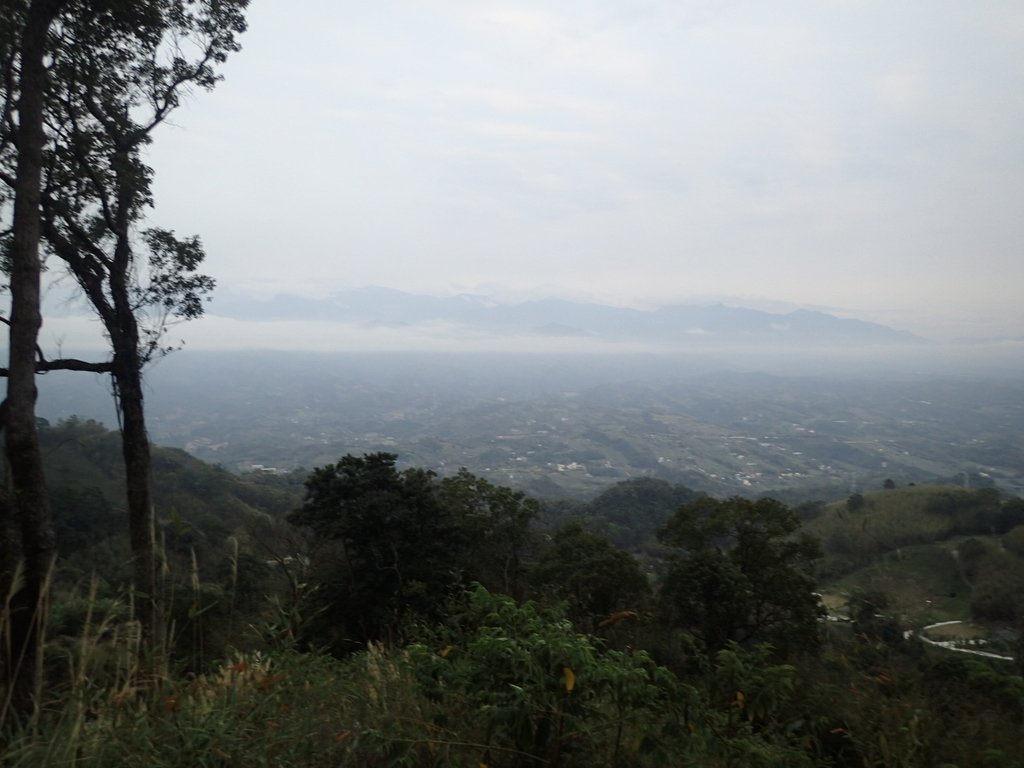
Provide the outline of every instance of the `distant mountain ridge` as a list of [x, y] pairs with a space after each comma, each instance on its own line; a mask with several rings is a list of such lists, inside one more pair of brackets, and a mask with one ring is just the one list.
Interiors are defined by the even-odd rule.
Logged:
[[230, 294], [215, 297], [211, 312], [234, 319], [271, 321], [292, 320], [337, 322], [368, 327], [401, 327], [435, 323], [444, 323], [474, 331], [503, 335], [593, 338], [615, 341], [636, 340], [684, 343], [688, 345], [722, 344], [795, 344], [840, 345], [923, 343], [922, 337], [873, 322], [838, 317], [823, 312], [800, 309], [785, 314], [723, 305], [671, 305], [645, 310], [551, 298], [504, 305], [484, 297], [472, 295], [440, 297], [408, 293], [389, 288], [369, 287], [341, 292], [320, 300], [282, 294], [264, 299], [245, 298]]

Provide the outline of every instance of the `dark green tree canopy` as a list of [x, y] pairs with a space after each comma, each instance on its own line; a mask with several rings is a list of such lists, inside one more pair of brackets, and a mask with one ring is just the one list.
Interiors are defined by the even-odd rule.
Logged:
[[524, 557], [534, 541], [529, 527], [539, 514], [539, 502], [520, 491], [492, 484], [462, 468], [456, 475], [441, 479], [438, 490], [441, 506], [456, 518], [466, 546], [466, 558], [464, 564], [467, 575], [490, 590], [522, 599], [524, 589]]
[[623, 548], [632, 549], [641, 547], [654, 538], [657, 530], [668, 521], [680, 505], [694, 502], [704, 494], [680, 485], [672, 485], [663, 479], [648, 477], [639, 477], [620, 482], [603, 491], [587, 505], [586, 514], [600, 527], [599, 531], [613, 543]]
[[314, 470], [307, 480], [304, 505], [287, 517], [292, 524], [310, 529], [318, 541], [316, 561], [324, 619], [316, 632], [334, 644], [396, 638], [406, 620], [438, 618], [451, 596], [473, 580], [513, 594], [520, 587], [522, 550], [527, 544], [529, 523], [536, 513], [536, 502], [515, 491], [494, 485], [463, 470], [455, 476], [439, 481], [433, 472], [415, 468], [398, 470], [394, 453], [374, 453], [361, 456], [344, 455], [337, 463]]
[[598, 535], [588, 531], [578, 522], [569, 522], [554, 532], [551, 543], [542, 553], [531, 577], [531, 582], [539, 596], [552, 597], [566, 601], [569, 615], [577, 625], [591, 632], [614, 613], [641, 609], [649, 598], [650, 586], [636, 559]]
[[309, 527], [320, 537], [353, 541], [373, 539], [366, 533], [375, 533], [393, 522], [393, 518], [407, 514], [418, 505], [434, 503], [428, 492], [433, 481], [433, 474], [419, 470], [399, 471], [396, 466], [397, 455], [383, 452], [360, 456], [346, 455], [335, 464], [315, 469], [306, 480], [306, 497], [302, 507], [289, 515], [289, 521], [296, 525]]
[[798, 533], [799, 519], [793, 511], [774, 499], [749, 500], [737, 497], [723, 501], [707, 498], [682, 507], [658, 535], [663, 543], [678, 548], [660, 593], [664, 617], [673, 625], [690, 631], [714, 651], [724, 647], [731, 641], [743, 643], [770, 642], [782, 652], [816, 646], [819, 620], [823, 613], [809, 568], [821, 554], [820, 545], [813, 537]]
[[375, 453], [359, 457], [346, 455], [335, 464], [315, 469], [307, 480], [304, 505], [287, 517], [290, 523], [310, 529], [318, 541], [316, 557], [317, 579], [322, 585], [319, 601], [320, 622], [312, 629], [318, 640], [340, 650], [374, 640], [395, 638], [408, 613], [433, 618], [457, 580], [458, 565], [451, 556], [460, 551], [454, 520], [441, 509], [434, 491], [434, 474], [420, 469], [397, 470], [395, 454]]

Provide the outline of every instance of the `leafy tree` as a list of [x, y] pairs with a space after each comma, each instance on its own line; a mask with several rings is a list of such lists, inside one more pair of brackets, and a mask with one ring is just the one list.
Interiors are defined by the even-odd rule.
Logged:
[[996, 517], [994, 525], [996, 532], [1002, 533], [1006, 533], [1019, 526], [1024, 525], [1024, 499], [1020, 498], [1013, 498], [1005, 501]]
[[531, 579], [536, 593], [566, 601], [569, 616], [578, 625], [592, 632], [603, 622], [626, 611], [635, 611], [643, 606], [649, 596], [650, 587], [635, 558], [599, 536], [584, 529], [579, 522], [564, 524], [554, 535], [550, 545], [541, 555], [533, 571]]
[[313, 631], [339, 650], [376, 640], [396, 641], [410, 619], [430, 621], [440, 618], [452, 596], [472, 580], [515, 595], [522, 591], [523, 551], [530, 541], [529, 526], [538, 504], [521, 493], [489, 483], [464, 470], [439, 482], [433, 472], [414, 468], [398, 470], [394, 453], [372, 453], [360, 457], [346, 455], [333, 465], [315, 469], [307, 479], [304, 504], [287, 517], [292, 524], [309, 529], [317, 538], [315, 566], [321, 588], [318, 598], [322, 614]]
[[1017, 525], [1007, 532], [1002, 538], [1002, 544], [1007, 551], [1011, 552], [1019, 557], [1024, 557], [1024, 525]]
[[374, 453], [359, 457], [347, 455], [334, 464], [314, 469], [306, 481], [306, 494], [302, 507], [288, 516], [289, 523], [308, 528], [328, 545], [320, 547], [318, 559], [323, 587], [320, 597], [324, 614], [316, 632], [342, 650], [351, 642], [359, 644], [375, 640], [396, 640], [403, 623], [411, 615], [435, 619], [460, 579], [460, 555], [465, 551], [461, 532], [453, 514], [443, 508], [435, 491], [434, 473], [420, 469], [397, 470], [395, 453]]
[[647, 477], [630, 479], [616, 484], [601, 493], [588, 504], [585, 513], [595, 529], [619, 547], [630, 549], [640, 547], [654, 537], [658, 528], [666, 523], [680, 505], [695, 501], [703, 495], [682, 485], [672, 485], [662, 479]]
[[982, 562], [972, 585], [971, 598], [971, 612], [973, 617], [983, 620], [1013, 622], [1024, 616], [1024, 561], [1004, 551], [992, 551]]
[[724, 648], [729, 642], [750, 643], [770, 642], [781, 651], [815, 648], [818, 642], [818, 620], [824, 614], [810, 574], [811, 565], [822, 554], [817, 540], [805, 534], [798, 534], [799, 520], [793, 511], [774, 499], [749, 500], [736, 497], [723, 501], [708, 498], [681, 507], [659, 534], [661, 541], [678, 549], [661, 589], [662, 608], [668, 624], [692, 631], [712, 652]]
[[115, 515], [110, 502], [98, 487], [78, 484], [72, 485], [61, 484], [53, 487], [51, 495], [53, 514], [57, 529], [57, 545], [62, 559], [75, 552], [87, 550], [106, 538], [121, 532], [123, 528], [119, 515]]
[[538, 516], [539, 503], [520, 491], [496, 485], [473, 475], [463, 467], [455, 476], [441, 479], [439, 490], [439, 502], [445, 511], [456, 518], [468, 550], [463, 565], [469, 578], [482, 584], [489, 589], [510, 595], [517, 599], [522, 599], [524, 590], [524, 554], [531, 543], [530, 523]]
[[983, 562], [995, 553], [996, 549], [993, 544], [985, 540], [974, 538], [969, 538], [959, 544], [955, 551], [958, 564], [964, 578], [969, 584], [973, 584], [983, 570]]
[[1002, 504], [998, 490], [991, 488], [981, 488], [977, 490], [966, 490], [960, 489], [946, 490], [931, 497], [927, 505], [928, 512], [948, 518], [949, 533], [976, 534], [1004, 533], [1011, 526], [1012, 513], [1008, 514]]
[[827, 506], [826, 502], [822, 500], [803, 501], [792, 508], [802, 522], [808, 522], [817, 519], [824, 513]]
[[904, 640], [904, 630], [897, 620], [885, 612], [891, 607], [888, 594], [875, 590], [858, 591], [853, 593], [847, 603], [854, 635], [863, 640], [870, 642], [879, 641], [890, 644], [898, 644]]
[[156, 597], [153, 510], [150, 483], [150, 452], [143, 402], [142, 372], [148, 361], [166, 351], [161, 338], [169, 320], [197, 318], [202, 312], [202, 295], [212, 288], [213, 280], [195, 272], [205, 255], [197, 237], [179, 239], [166, 229], [139, 230], [146, 208], [152, 204], [152, 172], [141, 157], [155, 130], [179, 104], [183, 95], [193, 88], [211, 89], [217, 81], [216, 66], [238, 48], [237, 37], [245, 28], [243, 12], [249, 0], [150, 0], [128, 3], [111, 0], [95, 3], [73, 0], [62, 6], [45, 44], [50, 82], [43, 106], [48, 138], [43, 148], [41, 193], [32, 208], [42, 213], [42, 232], [49, 252], [61, 259], [100, 319], [110, 344], [111, 360], [90, 365], [77, 361], [34, 361], [37, 370], [61, 368], [110, 372], [120, 413], [135, 584], [146, 636], [155, 639], [160, 633]]
[[812, 760], [814, 733], [821, 730], [821, 714], [810, 709], [807, 692], [798, 688], [796, 669], [792, 665], [772, 663], [770, 647], [762, 646], [748, 649], [730, 643], [703, 663], [702, 685], [713, 710], [708, 714], [710, 738], [705, 737], [708, 764], [716, 757], [721, 765], [772, 766], [806, 766], [822, 764]]
[[1024, 561], [1015, 555], [1012, 548], [1016, 538], [1011, 533], [1006, 535], [1002, 543], [1005, 549], [988, 540], [969, 538], [958, 545], [956, 552], [957, 563], [965, 580], [971, 585], [971, 612], [975, 618], [994, 621], [1013, 621], [1024, 615]]

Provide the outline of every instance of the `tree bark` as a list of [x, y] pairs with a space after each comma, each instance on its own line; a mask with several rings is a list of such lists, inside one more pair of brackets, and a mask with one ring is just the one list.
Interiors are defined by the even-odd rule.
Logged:
[[43, 118], [48, 75], [45, 65], [48, 30], [66, 0], [34, 0], [29, 6], [20, 46], [20, 90], [18, 104], [17, 156], [10, 277], [11, 311], [9, 335], [9, 368], [6, 409], [6, 449], [11, 472], [11, 500], [25, 566], [22, 586], [13, 597], [4, 667], [14, 706], [23, 711], [33, 705], [41, 646], [47, 583], [55, 552], [55, 542], [35, 416], [37, 393], [35, 385], [37, 338], [41, 324], [40, 303], [40, 194], [44, 135]]
[[126, 150], [123, 156], [116, 156], [112, 164], [116, 174], [116, 204], [114, 208], [115, 243], [107, 282], [110, 294], [109, 310], [102, 314], [113, 352], [113, 375], [121, 421], [122, 451], [124, 455], [130, 540], [138, 611], [146, 646], [156, 658], [164, 640], [156, 576], [154, 508], [151, 493], [151, 454], [145, 420], [142, 373], [146, 361], [140, 348], [140, 329], [131, 295], [133, 259], [131, 236], [132, 212], [136, 205], [139, 192], [131, 179], [123, 175], [130, 165]]
[[[124, 458], [130, 541], [138, 613], [147, 647], [157, 653], [162, 646], [164, 631], [158, 591], [153, 504], [151, 492], [151, 453], [145, 418], [142, 378], [142, 363], [139, 358], [137, 329], [133, 335], [129, 330], [115, 345], [113, 375], [121, 421], [122, 454]], [[134, 327], [134, 316], [130, 315], [126, 319]]]

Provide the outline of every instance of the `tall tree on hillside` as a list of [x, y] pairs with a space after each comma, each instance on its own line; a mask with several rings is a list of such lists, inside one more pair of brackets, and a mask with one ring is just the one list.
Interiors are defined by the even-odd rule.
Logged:
[[688, 630], [716, 652], [730, 643], [770, 643], [783, 652], [815, 648], [819, 639], [818, 623], [823, 613], [811, 572], [812, 563], [822, 555], [819, 542], [808, 535], [798, 533], [800, 522], [796, 514], [780, 502], [769, 498], [753, 501], [737, 497], [722, 501], [708, 498], [682, 506], [658, 534], [661, 542], [678, 549], [661, 588], [663, 614], [671, 625]]
[[198, 238], [179, 238], [164, 229], [140, 229], [147, 208], [152, 205], [152, 171], [141, 158], [154, 133], [192, 88], [212, 89], [220, 78], [215, 68], [240, 47], [236, 39], [245, 28], [244, 12], [249, 0], [165, 0], [71, 2], [59, 17], [51, 35], [52, 87], [45, 107], [49, 139], [45, 148], [41, 205], [43, 233], [48, 250], [60, 258], [101, 320], [112, 355], [102, 366], [111, 373], [121, 424], [134, 577], [145, 634], [155, 640], [161, 634], [156, 599], [154, 521], [150, 485], [150, 452], [143, 401], [143, 369], [150, 360], [166, 351], [162, 337], [170, 320], [195, 318], [203, 312], [202, 296], [212, 288], [213, 280], [196, 272], [205, 255]]
[[549, 545], [540, 556], [531, 574], [531, 580], [538, 597], [555, 598], [565, 601], [568, 615], [584, 631], [597, 632], [602, 623], [606, 625], [618, 615], [635, 614], [649, 599], [650, 586], [637, 560], [602, 537], [587, 530], [576, 520], [563, 525], [554, 532]]
[[312, 532], [314, 542], [310, 583], [317, 587], [309, 606], [317, 617], [308, 624], [306, 639], [326, 644], [338, 652], [350, 650], [368, 642], [400, 639], [410, 620], [434, 622], [447, 610], [450, 600], [472, 581], [514, 595], [525, 590], [523, 558], [531, 540], [529, 525], [536, 514], [537, 502], [518, 491], [492, 484], [462, 469], [454, 476], [440, 480], [430, 471], [417, 468], [397, 469], [395, 453], [372, 453], [361, 456], [345, 455], [336, 464], [314, 469], [307, 479], [303, 506], [288, 515], [288, 522]]
[[467, 560], [463, 565], [470, 577], [492, 591], [498, 591], [520, 600], [525, 597], [525, 571], [524, 556], [532, 540], [530, 524], [539, 515], [539, 503], [522, 492], [493, 484], [461, 467], [456, 475], [442, 479], [439, 484], [440, 503], [447, 512], [456, 515], [468, 544]]
[[336, 464], [314, 469], [307, 479], [304, 505], [287, 516], [291, 524], [309, 529], [316, 537], [317, 551], [313, 561], [320, 585], [317, 626], [311, 628], [318, 642], [327, 641], [335, 651], [349, 650], [367, 642], [398, 639], [409, 616], [434, 621], [460, 584], [467, 543], [455, 511], [441, 505], [433, 473], [419, 468], [397, 469], [395, 453], [373, 453], [358, 457], [346, 454]]
[[5, 234], [11, 299], [9, 327], [9, 370], [7, 396], [0, 408], [0, 423], [5, 430], [7, 455], [11, 471], [12, 506], [20, 535], [25, 566], [23, 587], [16, 594], [8, 622], [10, 630], [3, 649], [3, 671], [16, 706], [23, 707], [31, 702], [35, 682], [45, 584], [54, 553], [54, 538], [35, 418], [35, 372], [37, 341], [40, 324], [40, 233], [39, 210], [45, 139], [44, 114], [48, 84], [47, 43], [50, 27], [66, 3], [62, 0], [33, 0], [28, 3], [4, 3], [0, 16], [3, 27], [0, 54], [3, 64], [3, 113], [0, 128], [0, 154], [10, 155], [14, 173], [9, 179], [10, 193], [5, 197], [13, 203], [11, 227]]

